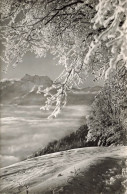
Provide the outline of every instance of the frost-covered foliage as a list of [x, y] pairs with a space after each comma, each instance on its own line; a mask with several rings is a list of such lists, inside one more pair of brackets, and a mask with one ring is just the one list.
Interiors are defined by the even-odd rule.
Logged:
[[[8, 65], [16, 66], [23, 58], [27, 51], [34, 52], [39, 57], [45, 56], [47, 51], [49, 51], [59, 59], [59, 64], [64, 66], [64, 70], [54, 82], [53, 87], [45, 89], [45, 94], [47, 97], [46, 106], [41, 108], [49, 110], [52, 105], [56, 105], [51, 117], [56, 116], [60, 111], [62, 107], [66, 104], [67, 91], [71, 89], [74, 86], [79, 86], [86, 78], [89, 72], [95, 74], [95, 78], [103, 77], [105, 75], [107, 78], [110, 71], [116, 68], [116, 65], [121, 59], [126, 66], [127, 52], [127, 9], [127, 4], [126, 0], [70, 0], [60, 1], [62, 0], [2, 0], [1, 3], [0, 10], [2, 26], [1, 31], [1, 35], [5, 49], [3, 59]], [[53, 94], [54, 88], [58, 92]]]
[[110, 48], [111, 46], [112, 57], [110, 58], [109, 67], [105, 73], [106, 79], [109, 74], [109, 72], [116, 68], [117, 63], [121, 60], [124, 61], [126, 68], [127, 66], [127, 1], [125, 0], [109, 0], [103, 1], [105, 0], [100, 0], [98, 5], [96, 7], [97, 14], [95, 16], [93, 20], [94, 24], [93, 28], [96, 29], [103, 26], [106, 29], [96, 38], [95, 39], [95, 43], [93, 47], [94, 50], [94, 46], [96, 50], [96, 45], [99, 44], [101, 44], [101, 40], [106, 41], [106, 46]]
[[119, 63], [119, 68], [118, 66], [116, 72], [111, 73], [109, 76], [110, 79], [107, 80], [104, 87], [101, 92], [97, 95], [92, 107], [91, 113], [88, 119], [88, 123], [89, 131], [87, 137], [87, 141], [94, 141], [92, 142], [98, 141], [98, 145], [110, 145], [114, 143], [115, 144], [126, 144], [127, 136], [126, 130], [127, 128], [127, 71], [125, 67], [126, 66], [121, 66]]

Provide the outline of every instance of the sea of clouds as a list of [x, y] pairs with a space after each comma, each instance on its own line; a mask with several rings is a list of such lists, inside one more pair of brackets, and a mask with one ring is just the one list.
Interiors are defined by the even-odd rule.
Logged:
[[1, 106], [1, 153], [0, 158], [2, 167], [12, 164], [21, 160], [32, 154], [35, 151], [46, 146], [50, 142], [61, 138], [69, 134], [73, 131], [77, 130], [81, 125], [85, 123], [85, 116], [87, 116], [90, 108], [89, 106], [69, 106], [65, 107], [59, 116], [55, 119], [51, 120], [47, 119], [50, 112], [45, 112], [40, 110], [38, 106]]

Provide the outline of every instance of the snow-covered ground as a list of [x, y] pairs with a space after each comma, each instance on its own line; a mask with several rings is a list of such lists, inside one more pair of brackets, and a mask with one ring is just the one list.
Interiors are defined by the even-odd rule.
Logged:
[[[115, 147], [100, 147], [82, 148], [65, 151], [60, 152], [46, 155], [20, 162], [7, 167], [5, 167], [0, 170], [1, 182], [0, 193], [4, 194], [7, 193], [9, 194], [14, 193], [24, 193], [34, 194], [53, 193], [74, 194], [72, 193], [78, 194], [82, 193], [87, 194], [99, 193], [112, 194], [118, 194], [126, 193], [125, 186], [127, 183], [125, 179], [126, 177], [126, 165], [125, 167], [127, 156], [127, 147], [121, 146]], [[103, 192], [101, 186], [104, 186]], [[115, 183], [115, 188], [113, 187]], [[94, 191], [94, 187], [96, 188]]]

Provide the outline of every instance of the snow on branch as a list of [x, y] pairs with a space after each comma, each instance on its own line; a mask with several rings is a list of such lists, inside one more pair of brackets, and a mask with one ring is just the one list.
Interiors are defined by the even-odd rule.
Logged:
[[101, 26], [102, 26], [106, 29], [95, 39], [95, 44], [92, 45], [92, 49], [94, 50], [95, 49], [96, 51], [96, 46], [101, 43], [102, 40], [106, 41], [106, 45], [108, 48], [111, 47], [112, 57], [110, 58], [109, 67], [106, 71], [105, 73], [105, 77], [107, 78], [110, 72], [114, 69], [116, 69], [116, 64], [121, 60], [123, 60], [123, 62], [127, 67], [127, 1], [125, 0], [111, 0], [103, 1], [105, 0], [100, 0], [98, 6], [97, 4], [96, 9], [97, 13], [92, 21], [94, 24], [94, 29], [96, 29]]
[[22, 61], [23, 57], [28, 51], [33, 52], [39, 57], [45, 56], [47, 51], [50, 51], [51, 53], [59, 58], [59, 64], [64, 66], [64, 70], [54, 82], [53, 86], [44, 91], [47, 98], [46, 104], [43, 108], [47, 110], [51, 108], [55, 104], [55, 108], [51, 116], [55, 118], [67, 101], [67, 92], [74, 87], [79, 87], [84, 81], [90, 72], [95, 75], [95, 80], [105, 76], [106, 80], [110, 72], [115, 70], [118, 63], [121, 61], [127, 66], [127, 1], [125, 0], [69, 0], [64, 1], [56, 0], [50, 1], [52, 0], [21, 0], [3, 0], [0, 7], [1, 23], [1, 35], [2, 43], [5, 48], [2, 58], [7, 64], [7, 66], [11, 65], [15, 66]]

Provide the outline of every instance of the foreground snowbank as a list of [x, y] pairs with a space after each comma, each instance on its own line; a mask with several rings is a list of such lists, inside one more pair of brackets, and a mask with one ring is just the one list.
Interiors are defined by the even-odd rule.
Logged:
[[[94, 193], [102, 192], [102, 193], [109, 193], [112, 188], [108, 187], [113, 185], [113, 190], [118, 187], [119, 187], [120, 191], [119, 193], [125, 193], [125, 187], [126, 169], [125, 165], [127, 156], [127, 147], [121, 146], [123, 147], [96, 147], [75, 149], [56, 153], [46, 155], [35, 158], [30, 159], [1, 169], [0, 173], [2, 181], [1, 182], [0, 192], [9, 194], [13, 193], [28, 193], [32, 194], [45, 193], [74, 193], [74, 192], [78, 194], [83, 193], [91, 193], [94, 191], [90, 190], [95, 188]], [[110, 189], [109, 192], [107, 192], [107, 189]], [[113, 193], [118, 193], [114, 190]], [[106, 187], [103, 188], [103, 192], [101, 187]], [[101, 183], [103, 179], [103, 184]], [[115, 182], [115, 188], [114, 187]]]

